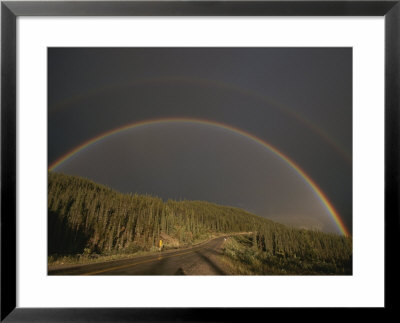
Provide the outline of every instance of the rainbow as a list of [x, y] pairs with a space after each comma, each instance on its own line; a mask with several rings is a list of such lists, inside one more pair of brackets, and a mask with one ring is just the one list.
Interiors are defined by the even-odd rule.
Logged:
[[161, 119], [154, 119], [131, 123], [114, 129], [101, 134], [83, 143], [58, 159], [49, 166], [49, 171], [52, 171], [74, 155], [85, 149], [87, 147], [107, 137], [133, 128], [147, 125], [161, 123], [184, 122], [189, 122], [199, 124], [216, 126], [246, 137], [263, 146], [286, 162], [289, 166], [297, 172], [313, 190], [334, 220], [337, 226], [344, 236], [351, 236], [343, 221], [328, 198], [315, 182], [298, 165], [287, 156], [270, 144], [254, 135], [232, 126], [217, 122], [203, 119], [183, 118], [163, 118]]
[[294, 110], [256, 91], [249, 89], [240, 87], [233, 84], [215, 80], [197, 78], [195, 79], [191, 78], [174, 76], [176, 77], [168, 77], [146, 78], [127, 83], [123, 83], [105, 86], [64, 100], [55, 105], [55, 111], [61, 110], [69, 105], [86, 97], [94, 96], [105, 91], [125, 87], [131, 87], [139, 85], [176, 82], [180, 83], [214, 87], [230, 91], [236, 92], [260, 102], [270, 108], [277, 109], [284, 113], [287, 116], [295, 120], [317, 135], [339, 154], [347, 163], [351, 164], [351, 157], [342, 146], [321, 128]]

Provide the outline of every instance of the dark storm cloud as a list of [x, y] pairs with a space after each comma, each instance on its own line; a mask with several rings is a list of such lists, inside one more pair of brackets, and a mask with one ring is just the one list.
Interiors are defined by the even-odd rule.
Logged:
[[272, 144], [302, 167], [318, 184], [333, 203], [351, 229], [352, 191], [351, 155], [352, 151], [352, 59], [351, 48], [250, 48], [246, 49], [174, 48], [91, 49], [55, 48], [49, 50], [49, 90], [48, 94], [49, 110], [49, 163], [90, 138], [125, 124], [143, 120], [166, 117], [181, 117], [200, 118], [218, 121], [245, 130]]

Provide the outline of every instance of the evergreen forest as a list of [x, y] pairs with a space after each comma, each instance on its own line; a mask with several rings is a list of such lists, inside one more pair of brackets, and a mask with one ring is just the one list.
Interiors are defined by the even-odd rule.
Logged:
[[[256, 252], [261, 261], [271, 259], [284, 265], [289, 259], [301, 263], [315, 263], [322, 264], [320, 273], [335, 274], [351, 274], [352, 260], [352, 242], [351, 237], [289, 227], [250, 213], [236, 207], [222, 206], [204, 201], [169, 200], [165, 201], [155, 196], [134, 194], [124, 194], [84, 178], [62, 174], [51, 171], [48, 175], [48, 257], [53, 260], [63, 256], [90, 255], [133, 254], [144, 251], [154, 251], [160, 238], [164, 241], [165, 248], [178, 248], [194, 244], [222, 234], [247, 233], [252, 252]], [[314, 265], [313, 270], [318, 274], [318, 269]], [[247, 240], [243, 238], [238, 242]], [[238, 257], [235, 261], [241, 261]]]

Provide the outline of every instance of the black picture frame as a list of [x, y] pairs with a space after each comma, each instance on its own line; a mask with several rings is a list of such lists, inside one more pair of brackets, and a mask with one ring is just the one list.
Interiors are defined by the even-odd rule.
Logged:
[[[263, 1], [41, 1], [2, 1], [1, 6], [1, 321], [12, 322], [85, 322], [89, 321], [108, 322], [126, 322], [131, 321], [144, 322], [229, 321], [242, 321], [244, 315], [251, 321], [266, 314], [265, 309], [247, 308], [80, 308], [16, 308], [17, 291], [16, 272], [16, 184], [16, 46], [17, 39], [16, 20], [18, 16], [384, 16], [385, 20], [385, 308], [375, 309], [380, 318], [383, 311], [396, 310], [396, 296], [392, 292], [398, 285], [397, 267], [394, 261], [398, 254], [399, 214], [399, 148], [400, 68], [400, 1], [320, 1], [276, 1], [265, 0]], [[275, 312], [289, 309], [268, 309]], [[331, 315], [335, 315], [331, 309], [326, 309]]]

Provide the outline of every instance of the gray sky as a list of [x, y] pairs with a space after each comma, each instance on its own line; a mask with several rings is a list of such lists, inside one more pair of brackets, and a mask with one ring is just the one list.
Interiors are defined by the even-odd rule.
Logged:
[[[316, 182], [332, 203], [349, 229], [352, 228], [352, 52], [350, 48], [122, 48], [109, 49], [83, 48], [51, 48], [48, 53], [49, 90], [48, 95], [48, 159], [50, 164], [82, 143], [103, 133], [130, 123], [161, 118], [199, 118], [221, 123], [243, 130], [271, 144], [297, 164]], [[56, 171], [88, 177], [123, 192], [149, 193], [163, 198], [207, 200], [221, 204], [237, 206], [258, 214], [286, 223], [337, 232], [337, 228], [316, 195], [299, 175], [282, 160], [262, 146], [249, 138], [216, 126], [186, 122], [150, 124], [113, 135], [86, 148], [56, 167]]]

